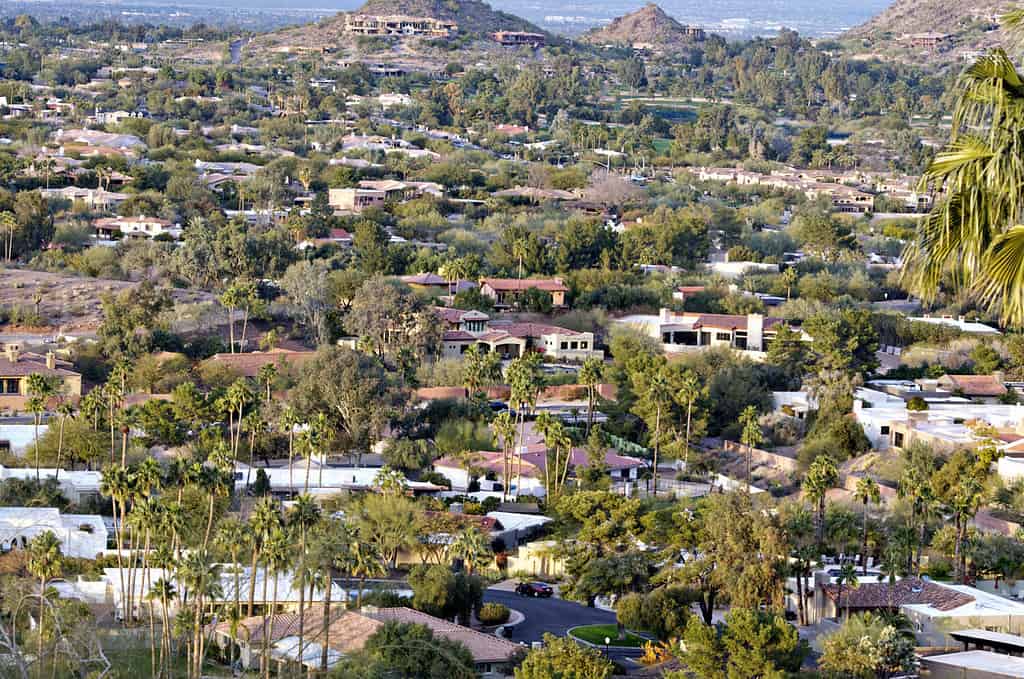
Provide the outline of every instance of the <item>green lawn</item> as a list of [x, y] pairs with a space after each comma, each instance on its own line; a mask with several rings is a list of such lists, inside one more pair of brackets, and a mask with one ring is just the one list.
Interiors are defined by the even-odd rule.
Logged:
[[639, 648], [648, 640], [627, 631], [624, 639], [618, 639], [618, 628], [614, 623], [605, 625], [593, 625], [576, 627], [569, 630], [570, 635], [587, 642], [600, 646], [604, 646], [606, 637], [611, 640], [610, 646], [632, 647]]

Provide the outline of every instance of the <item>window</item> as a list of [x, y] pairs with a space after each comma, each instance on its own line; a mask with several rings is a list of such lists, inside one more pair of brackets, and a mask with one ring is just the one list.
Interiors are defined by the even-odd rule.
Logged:
[[880, 428], [880, 434], [883, 436], [888, 436], [890, 432], [890, 427], [887, 425], [882, 425]]
[[18, 378], [13, 378], [4, 380], [3, 389], [4, 393], [11, 394], [18, 394], [20, 381]]
[[586, 341], [581, 341], [580, 344], [580, 348], [585, 350], [588, 349], [588, 342]]
[[904, 441], [904, 435], [900, 432], [895, 432], [894, 439], [893, 443], [895, 447], [902, 448]]
[[562, 341], [560, 347], [563, 350], [567, 350], [568, 348], [568, 342]]
[[576, 350], [579, 348], [579, 343], [576, 341], [572, 341], [570, 347], [571, 345], [571, 349]]
[[718, 341], [727, 341], [725, 342], [731, 341], [732, 338], [730, 333], [717, 332], [714, 338]]

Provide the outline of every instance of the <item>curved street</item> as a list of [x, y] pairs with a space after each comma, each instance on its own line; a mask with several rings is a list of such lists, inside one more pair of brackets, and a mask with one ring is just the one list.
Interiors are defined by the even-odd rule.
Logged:
[[550, 633], [560, 637], [565, 636], [570, 628], [582, 625], [615, 623], [615, 613], [556, 598], [535, 598], [519, 596], [512, 592], [490, 588], [484, 593], [484, 601], [502, 604], [523, 613], [527, 617], [524, 622], [508, 629], [508, 638], [514, 641], [521, 641], [528, 644], [542, 639], [544, 633]]

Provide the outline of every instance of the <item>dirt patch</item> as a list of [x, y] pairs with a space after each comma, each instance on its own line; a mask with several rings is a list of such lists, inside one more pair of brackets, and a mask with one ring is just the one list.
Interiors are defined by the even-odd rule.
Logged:
[[[0, 272], [0, 309], [18, 309], [23, 313], [37, 314], [49, 328], [58, 328], [65, 332], [93, 332], [102, 322], [102, 297], [106, 294], [115, 294], [136, 286], [137, 282], [92, 278], [20, 269], [2, 268]], [[173, 290], [172, 296], [176, 304], [201, 302], [214, 300], [214, 296], [206, 292], [190, 290]], [[37, 326], [34, 331], [43, 329]]]

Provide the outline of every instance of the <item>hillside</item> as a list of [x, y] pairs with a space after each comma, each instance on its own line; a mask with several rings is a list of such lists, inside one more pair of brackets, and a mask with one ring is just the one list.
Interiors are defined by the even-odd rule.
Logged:
[[905, 36], [926, 33], [937, 33], [951, 36], [941, 51], [972, 50], [987, 48], [1000, 44], [1004, 37], [1003, 31], [998, 28], [998, 18], [1007, 7], [1006, 0], [973, 0], [967, 3], [960, 0], [896, 0], [891, 6], [867, 22], [850, 30], [845, 37], [863, 39], [883, 47], [905, 45], [907, 41]]
[[527, 20], [495, 9], [485, 2], [478, 0], [369, 0], [352, 13], [358, 14], [383, 16], [398, 15], [425, 17], [458, 22], [460, 32], [474, 34], [485, 34], [497, 31], [522, 31], [542, 33], [542, 30]]
[[648, 45], [658, 47], [667, 47], [691, 42], [693, 38], [686, 26], [667, 14], [662, 8], [652, 2], [637, 11], [618, 17], [605, 26], [593, 29], [580, 39], [585, 42], [598, 45], [614, 44], [627, 45]]

